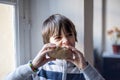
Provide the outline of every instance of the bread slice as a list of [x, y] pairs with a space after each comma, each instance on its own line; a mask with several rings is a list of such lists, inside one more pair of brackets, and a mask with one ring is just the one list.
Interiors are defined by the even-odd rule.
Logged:
[[49, 53], [48, 56], [54, 58], [59, 59], [63, 59], [72, 58], [73, 56], [71, 51], [65, 47], [57, 47], [54, 51], [54, 53]]

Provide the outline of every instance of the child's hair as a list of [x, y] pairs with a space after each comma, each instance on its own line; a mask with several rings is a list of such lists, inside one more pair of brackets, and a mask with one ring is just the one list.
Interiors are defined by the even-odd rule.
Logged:
[[62, 15], [58, 14], [53, 14], [55, 15], [52, 15], [44, 21], [42, 28], [42, 35], [44, 44], [49, 43], [49, 40], [50, 38], [53, 34], [60, 35], [61, 31], [62, 29], [63, 31], [64, 32], [73, 33], [75, 37], [75, 41], [77, 41], [77, 33], [75, 27], [75, 26], [72, 22], [71, 20], [70, 20], [66, 17]]

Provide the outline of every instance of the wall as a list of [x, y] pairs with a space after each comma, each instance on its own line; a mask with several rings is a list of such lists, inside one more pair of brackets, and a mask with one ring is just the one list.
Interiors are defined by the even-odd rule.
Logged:
[[101, 53], [102, 47], [101, 49], [102, 45], [102, 0], [94, 0], [94, 13], [93, 26], [93, 37], [94, 49], [97, 49], [98, 52]]
[[41, 35], [41, 30], [42, 22], [48, 17], [50, 13], [49, 6], [49, 1], [47, 0], [31, 0], [31, 40], [30, 38], [31, 42], [31, 55], [32, 57], [31, 58], [33, 59], [42, 47], [43, 45], [43, 43]]
[[[119, 10], [120, 4], [120, 0], [105, 0], [107, 1], [106, 8], [106, 27], [105, 25], [107, 31], [109, 28], [110, 28], [114, 26], [119, 26], [120, 28], [120, 8]], [[113, 52], [112, 51], [112, 45], [111, 47], [112, 44], [109, 38], [106, 36], [106, 41], [105, 39], [106, 43], [106, 50], [105, 51]]]

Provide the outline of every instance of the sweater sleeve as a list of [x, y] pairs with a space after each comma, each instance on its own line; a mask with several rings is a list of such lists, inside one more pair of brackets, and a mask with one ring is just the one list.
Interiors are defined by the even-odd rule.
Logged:
[[22, 65], [21, 66], [17, 68], [12, 72], [7, 75], [5, 80], [26, 80], [28, 78], [30, 80], [30, 76], [32, 76], [32, 74], [36, 74], [37, 73], [33, 72], [29, 65], [29, 62], [28, 64]]
[[82, 71], [86, 79], [87, 80], [105, 80], [97, 70], [89, 64], [88, 65], [83, 71], [82, 69]]

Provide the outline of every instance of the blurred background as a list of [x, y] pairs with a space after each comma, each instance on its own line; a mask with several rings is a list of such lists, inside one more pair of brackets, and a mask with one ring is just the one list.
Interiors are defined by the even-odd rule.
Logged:
[[113, 49], [113, 45], [115, 45], [120, 46], [119, 33], [120, 35], [120, 8], [119, 10], [120, 4], [120, 0], [0, 0], [0, 57], [0, 64], [1, 68], [0, 69], [0, 80], [4, 80], [5, 76], [13, 70], [20, 65], [25, 64], [30, 60], [32, 60], [36, 55], [43, 45], [43, 43], [41, 33], [41, 27], [44, 20], [48, 17], [53, 14], [60, 14], [64, 15], [73, 21], [74, 25], [75, 24], [78, 36], [78, 42], [76, 42], [76, 48], [78, 48], [84, 55], [91, 65], [95, 66], [96, 69], [104, 76], [106, 80], [120, 80], [120, 49], [116, 50], [116, 47], [114, 51]]

